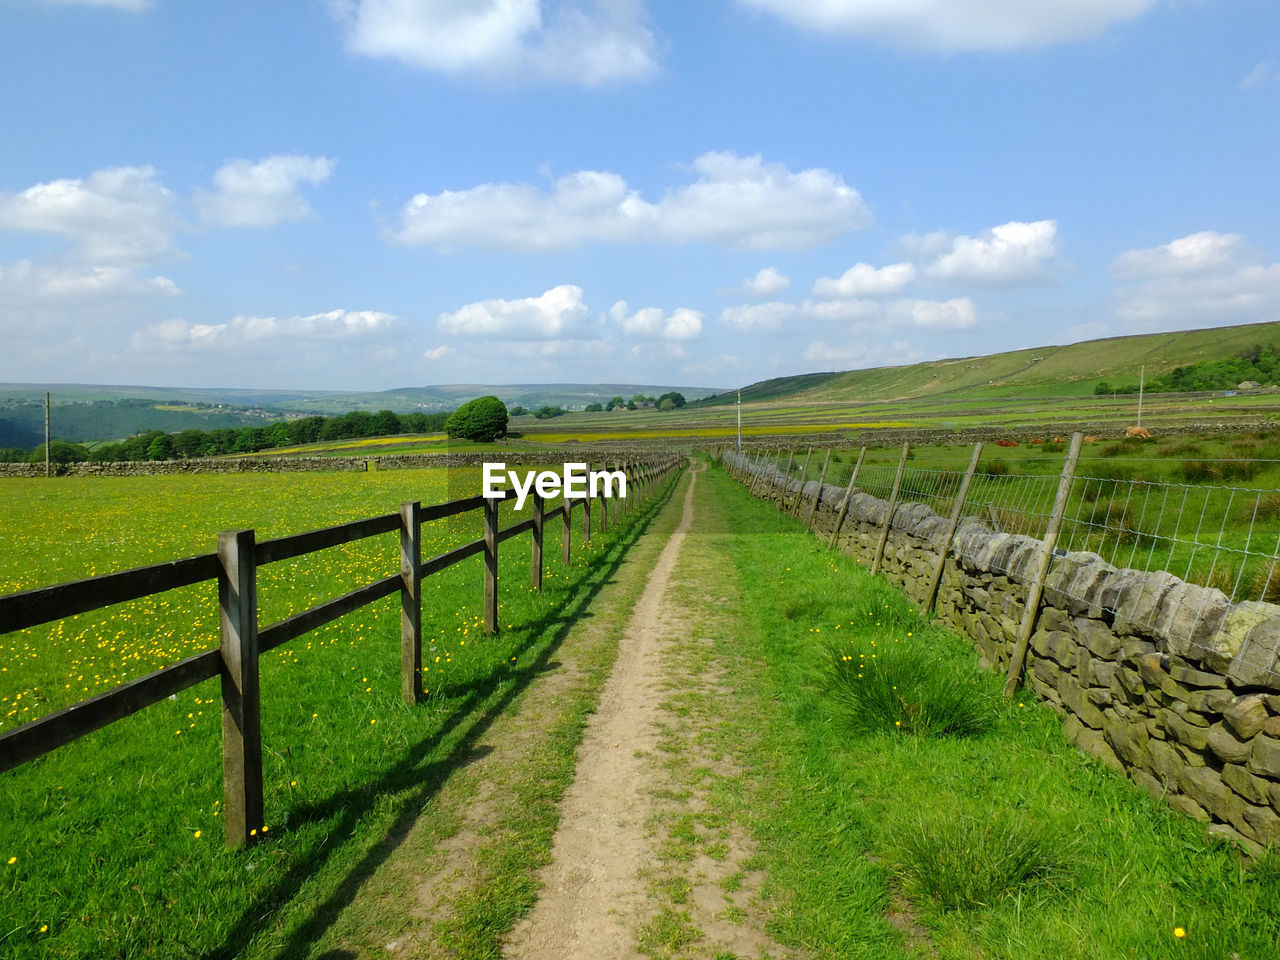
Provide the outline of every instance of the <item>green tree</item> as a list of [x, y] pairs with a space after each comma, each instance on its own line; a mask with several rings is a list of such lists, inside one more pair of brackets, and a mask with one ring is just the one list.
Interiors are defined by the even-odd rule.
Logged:
[[[680, 408], [685, 406], [687, 401], [683, 395], [677, 392], [673, 391], [664, 394], [658, 398], [658, 404], [661, 409], [665, 409]], [[665, 400], [672, 400], [672, 407], [663, 407], [662, 405]]]
[[505, 435], [509, 417], [508, 409], [497, 396], [488, 395], [480, 397], [463, 404], [449, 417], [444, 426], [445, 431], [450, 438], [471, 440], [477, 442], [490, 442]]
[[606, 406], [606, 410], [611, 411], [617, 408], [625, 408], [626, 402], [624, 398], [620, 395], [612, 398]]
[[[53, 440], [49, 446], [49, 459], [51, 463], [65, 464], [75, 462], [84, 462], [89, 460], [89, 451], [81, 445], [57, 440]], [[29, 462], [40, 464], [45, 462], [45, 445], [41, 443], [30, 455]]]
[[178, 433], [172, 439], [173, 453], [177, 456], [183, 458], [199, 457], [206, 442], [206, 436], [204, 430], [189, 428]]
[[518, 416], [524, 416], [529, 414], [529, 410], [521, 404], [511, 407], [509, 412], [511, 417]]
[[658, 408], [661, 411], [669, 411], [676, 408], [675, 402], [669, 397], [665, 397], [659, 401]]
[[585, 412], [603, 412], [604, 408], [601, 403], [591, 403], [584, 408]]
[[293, 441], [287, 423], [282, 421], [273, 424], [266, 429], [266, 435], [267, 445], [273, 448], [289, 446]]
[[533, 413], [536, 419], [549, 419], [564, 415], [567, 411], [557, 406], [545, 405]]
[[401, 419], [395, 412], [389, 409], [377, 411], [372, 417], [371, 426], [373, 436], [387, 436], [399, 434], [403, 430]]
[[146, 459], [153, 461], [174, 459], [173, 441], [169, 434], [162, 433], [155, 437], [149, 445], [146, 452]]

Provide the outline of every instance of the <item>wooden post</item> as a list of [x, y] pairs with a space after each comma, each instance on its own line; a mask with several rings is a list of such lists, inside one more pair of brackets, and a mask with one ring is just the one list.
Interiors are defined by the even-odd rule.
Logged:
[[931, 614], [935, 604], [946, 559], [957, 528], [969, 488], [976, 471], [983, 444], [977, 441], [970, 462], [962, 480], [954, 502], [946, 535], [935, 563], [930, 585], [923, 605], [926, 615]]
[[562, 547], [561, 552], [563, 565], [569, 565], [571, 557], [571, 501], [562, 495], [561, 501], [562, 507]]
[[50, 392], [46, 392], [45, 417], [44, 429], [45, 447], [45, 477], [50, 479], [51, 475], [50, 442], [51, 444], [51, 396]]
[[217, 553], [220, 566], [218, 584], [222, 664], [221, 679], [224, 782], [224, 823], [226, 846], [238, 847], [255, 840], [264, 824], [260, 683], [259, 676], [255, 546], [254, 530], [238, 530], [218, 534]]
[[498, 628], [497, 610], [498, 606], [497, 584], [498, 578], [498, 555], [497, 551], [498, 513], [500, 498], [485, 498], [484, 509], [484, 625], [486, 633], [495, 633]]
[[807, 473], [812, 456], [812, 448], [809, 448], [801, 471], [799, 481], [799, 485], [796, 497], [789, 512], [794, 517], [798, 517], [799, 508], [803, 497], [803, 488], [806, 481]]
[[587, 495], [583, 500], [583, 543], [584, 547], [589, 543], [591, 536], [591, 503], [590, 492], [588, 488]]
[[787, 485], [789, 481], [789, 475], [790, 469], [794, 456], [794, 451], [789, 451], [787, 461], [782, 473], [782, 489], [777, 507], [780, 512], [785, 508]]
[[811, 529], [821, 497], [827, 471], [832, 455], [832, 450], [828, 448], [820, 474], [816, 491], [806, 522], [806, 533]]
[[416, 704], [422, 700], [421, 589], [421, 502], [403, 502], [400, 507], [401, 528], [400, 533], [402, 694], [405, 703]]
[[1022, 673], [1030, 638], [1036, 623], [1045, 579], [1053, 557], [1082, 444], [1082, 433], [1076, 432], [1072, 436], [1070, 448], [1065, 463], [1034, 579], [1028, 594], [1017, 643], [1010, 662], [1004, 692], [1005, 698], [1011, 698], [1016, 691]]
[[531, 551], [531, 585], [534, 590], [542, 590], [543, 569], [544, 507], [543, 497], [535, 491], [532, 492], [533, 518], [532, 544]]
[[893, 484], [887, 513], [885, 518], [871, 570], [873, 575], [878, 573], [885, 549], [892, 520], [896, 510], [899, 489], [909, 451], [909, 442], [904, 442], [900, 460]]
[[849, 480], [838, 514], [836, 522], [828, 542], [828, 550], [833, 547], [845, 520], [852, 494], [867, 448], [864, 444], [861, 449], [854, 468]]

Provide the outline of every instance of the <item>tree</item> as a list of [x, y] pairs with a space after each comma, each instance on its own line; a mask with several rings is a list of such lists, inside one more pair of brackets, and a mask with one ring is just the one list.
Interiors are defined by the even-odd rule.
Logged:
[[266, 428], [266, 440], [269, 447], [276, 448], [288, 446], [292, 443], [292, 439], [287, 422], [279, 421]]
[[[83, 462], [89, 460], [89, 451], [80, 445], [54, 440], [49, 444], [49, 459], [51, 463], [63, 464], [75, 462]], [[45, 463], [45, 449], [44, 444], [40, 444], [30, 455], [29, 462], [41, 464]]]
[[[685, 406], [686, 400], [683, 395], [675, 391], [671, 391], [658, 398], [658, 404], [660, 409], [680, 408]], [[662, 403], [667, 400], [672, 400], [672, 407], [664, 407]]]
[[401, 419], [395, 412], [389, 409], [377, 411], [373, 416], [371, 426], [373, 436], [388, 436], [401, 433], [403, 429]]
[[658, 408], [659, 410], [664, 412], [672, 410], [676, 408], [675, 402], [669, 397], [664, 397], [659, 401]]
[[533, 413], [536, 419], [549, 419], [564, 415], [567, 411], [557, 406], [545, 405]]
[[603, 412], [603, 405], [600, 403], [591, 403], [584, 408], [585, 412]]
[[159, 436], [155, 437], [149, 445], [146, 452], [146, 458], [152, 461], [169, 460], [174, 458], [173, 442], [171, 436], [162, 432]]
[[510, 416], [524, 416], [529, 414], [529, 410], [522, 405], [517, 405], [510, 408]]
[[462, 405], [449, 417], [444, 426], [445, 431], [449, 437], [480, 442], [490, 442], [505, 435], [509, 417], [508, 410], [501, 400], [495, 396], [489, 395], [477, 398]]
[[606, 410], [611, 411], [617, 408], [625, 408], [626, 402], [622, 396], [618, 395], [611, 399], [606, 406]]

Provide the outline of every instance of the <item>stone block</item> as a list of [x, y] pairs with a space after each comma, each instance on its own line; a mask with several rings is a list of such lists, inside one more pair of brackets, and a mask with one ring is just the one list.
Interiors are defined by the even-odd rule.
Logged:
[[1230, 763], [1223, 766], [1221, 774], [1223, 781], [1237, 793], [1249, 802], [1257, 804], [1270, 803], [1270, 781], [1255, 776], [1249, 773], [1244, 765]]
[[1265, 846], [1273, 844], [1280, 840], [1280, 816], [1269, 806], [1252, 805], [1246, 804], [1244, 808], [1243, 817], [1249, 828], [1247, 832], [1254, 840]]
[[1262, 732], [1269, 736], [1280, 738], [1280, 716], [1269, 716], [1264, 724]]
[[1079, 641], [1086, 646], [1095, 657], [1105, 660], [1115, 661], [1119, 656], [1124, 642], [1112, 632], [1107, 626], [1096, 619], [1077, 617], [1073, 621]]
[[1179, 789], [1194, 800], [1218, 819], [1229, 821], [1242, 820], [1244, 801], [1239, 797], [1223, 782], [1219, 773], [1207, 767], [1184, 767], [1177, 778]]
[[1200, 752], [1206, 750], [1208, 739], [1208, 728], [1194, 725], [1187, 722], [1174, 714], [1166, 714], [1164, 718], [1165, 727], [1174, 739], [1195, 751]]
[[1212, 818], [1198, 803], [1186, 795], [1174, 793], [1166, 797], [1166, 801], [1171, 807], [1201, 823], [1208, 824]]
[[1251, 755], [1248, 764], [1248, 770], [1253, 774], [1271, 779], [1280, 779], [1280, 740], [1263, 735], [1259, 735], [1252, 739]]
[[1097, 658], [1090, 658], [1084, 666], [1081, 672], [1086, 682], [1093, 686], [1104, 687], [1110, 686], [1111, 679], [1117, 668], [1115, 661], [1104, 660]]
[[1100, 707], [1104, 708], [1110, 706], [1113, 702], [1113, 697], [1110, 690], [1106, 687], [1087, 687], [1086, 694], [1090, 702]]
[[1222, 711], [1224, 720], [1240, 739], [1247, 740], [1260, 733], [1269, 717], [1263, 696], [1256, 694], [1237, 698]]
[[1123, 667], [1115, 672], [1115, 679], [1130, 700], [1140, 700], [1146, 689], [1141, 677], [1137, 671], [1127, 667]]
[[1077, 716], [1071, 715], [1064, 723], [1064, 732], [1069, 740], [1080, 750], [1098, 759], [1110, 768], [1120, 773], [1125, 773], [1125, 767], [1101, 733], [1081, 723]]
[[1115, 612], [1114, 629], [1119, 634], [1157, 635], [1158, 610], [1167, 593], [1182, 581], [1170, 573], [1162, 571], [1143, 572], [1134, 570], [1122, 570], [1112, 577], [1102, 592], [1103, 605]]
[[1206, 741], [1208, 749], [1225, 763], [1246, 764], [1250, 758], [1252, 750], [1252, 742], [1239, 739], [1232, 731], [1222, 724], [1216, 724], [1209, 728]]
[[1146, 768], [1155, 766], [1149, 746], [1149, 736], [1144, 724], [1128, 722], [1112, 715], [1104, 717], [1103, 733], [1117, 755], [1127, 763], [1135, 767]]
[[1179, 683], [1187, 687], [1213, 689], [1225, 689], [1227, 685], [1226, 678], [1220, 674], [1201, 671], [1194, 668], [1178, 657], [1171, 657], [1168, 668], [1169, 675]]
[[1233, 701], [1234, 696], [1228, 689], [1213, 689], [1205, 690], [1189, 690], [1182, 699], [1189, 709], [1203, 714], [1218, 715]]
[[1128, 768], [1126, 772], [1131, 780], [1155, 799], [1163, 801], [1168, 793], [1166, 785], [1146, 771], [1138, 768]]
[[1151, 769], [1155, 771], [1158, 776], [1167, 782], [1175, 783], [1179, 772], [1184, 765], [1181, 755], [1169, 744], [1164, 741], [1152, 739], [1146, 744], [1151, 760]]

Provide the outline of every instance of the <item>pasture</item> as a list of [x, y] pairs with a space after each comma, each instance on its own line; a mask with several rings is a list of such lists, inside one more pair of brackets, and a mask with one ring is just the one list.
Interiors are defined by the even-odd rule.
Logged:
[[[600, 576], [643, 522], [644, 512], [581, 549], [576, 522], [571, 565], [548, 559], [541, 594], [529, 589], [529, 541], [520, 537], [501, 548], [499, 634], [482, 634], [480, 557], [428, 577], [423, 592], [425, 704], [408, 707], [400, 697], [399, 604], [390, 596], [262, 656], [266, 821], [258, 843], [240, 851], [223, 850], [221, 820], [221, 723], [217, 680], [201, 684], [0, 777], [0, 952], [7, 956], [218, 956], [271, 954], [360, 877], [401, 818], [424, 804], [453, 767], [474, 730], [508, 705], [542, 666], [564, 628], [558, 612]], [[208, 552], [218, 530], [253, 527], [261, 540], [393, 511], [401, 501], [442, 502], [463, 480], [455, 469], [357, 474], [194, 476], [5, 481], [0, 520], [9, 547], [0, 558], [0, 593]], [[206, 583], [0, 637], [0, 732], [219, 643], [215, 589]], [[398, 539], [392, 533], [262, 568], [258, 581], [263, 625], [399, 569]], [[474, 512], [423, 526], [423, 558], [479, 536], [481, 515]], [[547, 528], [546, 556], [559, 558], [559, 523]]]

